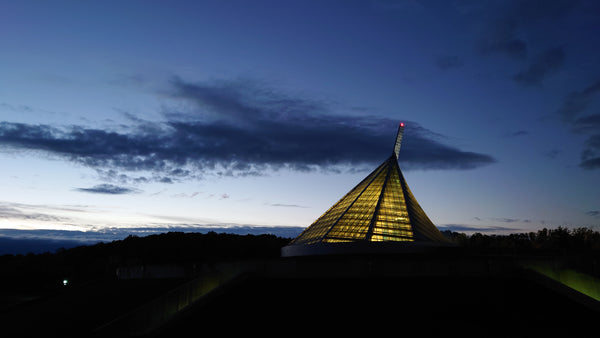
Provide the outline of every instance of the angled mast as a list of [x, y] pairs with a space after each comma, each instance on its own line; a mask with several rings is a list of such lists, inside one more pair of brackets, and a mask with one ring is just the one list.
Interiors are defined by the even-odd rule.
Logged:
[[396, 138], [396, 140], [394, 148], [394, 153], [397, 159], [399, 157], [399, 153], [401, 145], [403, 133], [405, 125], [404, 122], [400, 122]]

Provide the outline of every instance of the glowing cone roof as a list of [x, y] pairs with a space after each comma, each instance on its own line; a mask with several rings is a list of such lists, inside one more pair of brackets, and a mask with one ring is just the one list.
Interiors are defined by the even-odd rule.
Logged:
[[399, 129], [393, 154], [298, 236], [289, 245], [297, 245], [321, 243], [352, 242], [360, 241], [365, 242], [402, 241], [417, 242], [448, 242], [445, 238], [426, 215], [411, 192], [398, 165], [397, 157], [399, 152], [404, 124], [402, 123]]

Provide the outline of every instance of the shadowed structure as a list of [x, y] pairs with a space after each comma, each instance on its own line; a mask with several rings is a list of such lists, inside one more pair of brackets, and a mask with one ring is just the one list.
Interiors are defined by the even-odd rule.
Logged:
[[[328, 210], [288, 245], [282, 249], [282, 256], [290, 256], [335, 253], [349, 253], [385, 249], [384, 251], [395, 249], [405, 250], [420, 247], [447, 245], [448, 241], [429, 219], [411, 192], [398, 165], [398, 158], [405, 123], [400, 123], [392, 155]], [[372, 243], [378, 241], [378, 246]]]

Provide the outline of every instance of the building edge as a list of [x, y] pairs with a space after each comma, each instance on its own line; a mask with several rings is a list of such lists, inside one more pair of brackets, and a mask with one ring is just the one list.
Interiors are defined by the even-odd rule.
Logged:
[[292, 244], [281, 248], [281, 257], [311, 256], [330, 255], [364, 255], [418, 253], [434, 252], [448, 248], [456, 247], [454, 243], [420, 241], [416, 242], [395, 242], [391, 241], [383, 242], [357, 241], [353, 242], [323, 243], [324, 242], [309, 244]]

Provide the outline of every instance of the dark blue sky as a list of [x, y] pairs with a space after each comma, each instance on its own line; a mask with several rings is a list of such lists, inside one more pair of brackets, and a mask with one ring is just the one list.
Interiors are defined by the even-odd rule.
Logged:
[[407, 123], [400, 164], [415, 196], [429, 216], [440, 227], [496, 232], [530, 231], [548, 226], [600, 226], [600, 5], [593, 1], [381, 1], [88, 1], [22, 1], [1, 5], [0, 34], [0, 160], [4, 169], [0, 182], [0, 229], [19, 229], [97, 231], [149, 227], [307, 226], [390, 154], [399, 120]]

